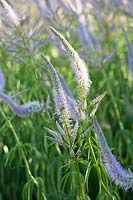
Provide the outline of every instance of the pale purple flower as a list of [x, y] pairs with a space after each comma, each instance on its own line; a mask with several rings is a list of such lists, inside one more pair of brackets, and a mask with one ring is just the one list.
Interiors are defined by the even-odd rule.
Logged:
[[54, 101], [56, 114], [60, 117], [62, 116], [62, 107], [65, 111], [66, 115], [68, 119], [74, 119], [72, 120], [83, 121], [81, 120], [85, 119], [85, 114], [81, 111], [77, 102], [73, 96], [70, 90], [65, 81], [57, 72], [53, 66], [47, 59], [46, 57], [42, 56], [48, 67], [50, 73], [53, 89], [53, 99]]
[[71, 92], [67, 84], [66, 85], [66, 81], [61, 77], [59, 73], [58, 74], [59, 78], [62, 86], [65, 93], [66, 98], [68, 106], [68, 110], [69, 110], [71, 116], [74, 120], [81, 121], [84, 119], [85, 119], [85, 115], [81, 110], [79, 107], [79, 105]]
[[5, 88], [5, 84], [6, 84], [4, 75], [1, 69], [0, 70], [0, 91], [3, 91]]
[[52, 64], [50, 63], [46, 57], [42, 55], [43, 60], [44, 60], [47, 65], [48, 69], [49, 70], [52, 83], [53, 89], [53, 96], [55, 107], [56, 114], [61, 118], [62, 118], [62, 109], [64, 109], [66, 117], [69, 119], [70, 118], [68, 108], [66, 97], [66, 96], [63, 89], [58, 75]]
[[130, 187], [133, 191], [133, 173], [130, 171], [125, 170], [121, 165], [116, 159], [116, 158], [112, 153], [110, 150], [105, 138], [104, 134], [99, 124], [95, 118], [93, 121], [96, 132], [96, 136], [100, 147], [101, 153], [105, 167], [110, 178], [116, 185], [126, 190], [130, 189]]
[[40, 112], [42, 108], [41, 107], [40, 103], [37, 101], [28, 102], [22, 105], [18, 105], [17, 103], [13, 101], [11, 97], [1, 92], [0, 93], [0, 98], [6, 103], [7, 103], [13, 113], [20, 117], [25, 117], [35, 112]]
[[5, 11], [7, 16], [10, 20], [15, 26], [19, 26], [20, 24], [20, 20], [17, 14], [11, 6], [6, 0], [0, 0], [0, 2], [3, 7]]
[[75, 77], [79, 85], [79, 100], [81, 104], [81, 105], [84, 109], [85, 105], [86, 99], [91, 83], [91, 80], [90, 82], [88, 71], [86, 66], [84, 62], [79, 56], [78, 54], [69, 43], [61, 34], [52, 27], [50, 26], [49, 28], [52, 30], [55, 35], [59, 37], [60, 41], [61, 40], [70, 56], [72, 67], [74, 71]]
[[62, 125], [62, 128], [59, 123], [56, 123], [58, 128], [59, 132], [51, 131], [53, 130], [48, 130], [48, 132], [53, 136], [48, 138], [56, 143], [61, 145], [64, 142], [68, 145], [71, 150], [72, 146], [73, 145], [77, 135], [75, 131], [77, 130], [77, 127], [74, 126], [72, 130], [71, 118], [72, 119], [76, 121], [81, 121], [81, 118], [77, 102], [76, 101], [70, 91], [64, 80], [56, 71], [54, 67], [48, 60], [45, 56], [42, 55], [43, 60], [44, 60], [47, 65], [50, 75], [52, 83], [53, 93], [53, 102], [54, 100], [56, 114], [57, 114]]

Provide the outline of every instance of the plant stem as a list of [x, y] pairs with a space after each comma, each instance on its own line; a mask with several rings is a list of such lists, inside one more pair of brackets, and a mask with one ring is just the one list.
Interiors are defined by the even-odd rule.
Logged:
[[23, 160], [25, 164], [26, 169], [29, 176], [32, 180], [34, 183], [35, 184], [37, 185], [38, 184], [36, 180], [33, 176], [30, 170], [28, 162], [24, 151], [22, 147], [21, 147], [21, 143], [18, 136], [17, 135], [15, 130], [11, 123], [8, 119], [4, 113], [3, 111], [2, 114], [2, 115], [5, 120], [8, 124], [12, 132], [16, 142], [18, 145], [19, 147], [20, 145], [21, 149], [21, 152]]
[[81, 197], [82, 200], [85, 200], [84, 191], [82, 183], [82, 178], [80, 172], [79, 165], [78, 164], [78, 160], [76, 156], [73, 158], [75, 158], [75, 162], [78, 176], [78, 182], [80, 191]]

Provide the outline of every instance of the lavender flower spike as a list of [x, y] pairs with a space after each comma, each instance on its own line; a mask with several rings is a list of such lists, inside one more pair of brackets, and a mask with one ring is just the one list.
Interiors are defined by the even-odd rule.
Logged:
[[67, 51], [70, 56], [72, 67], [74, 71], [75, 77], [79, 85], [79, 101], [81, 104], [81, 106], [84, 110], [86, 106], [86, 99], [91, 83], [88, 72], [87, 68], [84, 62], [79, 56], [78, 54], [69, 43], [61, 34], [52, 27], [51, 26], [49, 27], [54, 34], [59, 37], [60, 41], [61, 40]]
[[6, 12], [6, 13], [8, 17], [15, 26], [19, 26], [20, 24], [20, 20], [15, 12], [9, 3], [5, 0], [0, 0], [0, 2]]
[[5, 87], [5, 78], [3, 73], [1, 69], [0, 70], [0, 91], [3, 91]]
[[93, 121], [96, 132], [97, 139], [100, 147], [101, 153], [105, 167], [110, 178], [116, 185], [126, 190], [131, 189], [133, 190], [133, 173], [122, 168], [121, 164], [117, 161], [115, 156], [114, 156], [110, 150], [105, 138], [104, 134], [101, 128], [96, 119], [93, 120]]
[[13, 101], [11, 97], [1, 92], [0, 93], [0, 98], [6, 103], [7, 103], [13, 113], [20, 117], [25, 117], [35, 112], [37, 112], [41, 111], [41, 106], [39, 102], [38, 101], [34, 101], [26, 103], [22, 105], [18, 105], [17, 103]]
[[61, 113], [62, 108], [64, 108], [66, 114], [68, 119], [70, 119], [70, 118], [78, 121], [82, 121], [85, 117], [81, 110], [80, 110], [77, 102], [73, 96], [70, 90], [65, 81], [59, 74], [55, 69], [51, 63], [47, 60], [47, 58], [42, 55], [43, 59], [46, 63], [48, 67], [50, 74], [53, 87], [53, 96], [55, 107], [56, 112], [59, 117], [61, 117], [62, 114]]
[[52, 83], [53, 89], [53, 96], [55, 107], [56, 113], [61, 119], [62, 117], [62, 108], [65, 112], [65, 114], [68, 120], [70, 118], [68, 109], [66, 97], [62, 86], [58, 75], [56, 71], [53, 66], [43, 54], [42, 57], [44, 61], [47, 65], [48, 69], [49, 70]]

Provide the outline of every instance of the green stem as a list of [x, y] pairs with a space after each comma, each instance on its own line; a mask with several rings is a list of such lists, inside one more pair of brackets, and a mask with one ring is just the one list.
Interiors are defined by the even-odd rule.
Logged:
[[103, 187], [103, 188], [109, 197], [110, 200], [112, 200], [112, 196], [111, 195], [106, 188], [102, 181], [101, 182], [101, 183]]
[[38, 184], [36, 180], [33, 176], [30, 170], [28, 162], [26, 158], [25, 153], [22, 148], [21, 150], [22, 156], [27, 170], [27, 172], [30, 178], [31, 178], [35, 185], [39, 185]]
[[118, 120], [119, 125], [121, 130], [125, 129], [124, 128], [123, 124], [121, 120], [120, 113], [118, 107], [118, 106], [114, 97], [112, 90], [108, 81], [106, 73], [104, 68], [103, 66], [102, 73], [103, 71], [104, 78], [106, 81], [109, 92], [110, 93], [112, 98], [112, 102], [113, 102], [116, 114], [116, 116]]
[[[97, 162], [93, 148], [91, 142], [90, 137], [89, 139], [89, 143], [88, 141], [89, 145], [90, 148], [91, 152], [91, 154], [94, 162], [98, 167], [98, 162]], [[112, 199], [111, 195], [110, 194], [106, 188], [102, 180], [102, 177], [101, 179], [99, 178], [100, 179], [99, 182], [100, 192], [101, 190], [101, 186], [103, 186], [103, 188], [108, 196], [110, 200]], [[101, 178], [101, 171], [99, 174]]]
[[88, 141], [91, 152], [92, 157], [95, 164], [98, 165], [98, 163], [96, 159], [95, 154], [93, 150], [90, 137], [89, 136], [89, 141]]
[[33, 176], [30, 170], [28, 162], [26, 158], [25, 152], [24, 151], [22, 147], [21, 147], [21, 143], [18, 136], [17, 136], [16, 132], [11, 123], [8, 119], [4, 113], [3, 111], [2, 114], [2, 115], [5, 120], [8, 124], [12, 132], [16, 142], [18, 145], [19, 147], [20, 145], [21, 149], [21, 152], [23, 160], [25, 164], [26, 169], [29, 176], [33, 181], [36, 185], [38, 184], [36, 180]]
[[78, 164], [78, 160], [75, 155], [75, 162], [78, 176], [78, 182], [80, 191], [81, 199], [81, 200], [85, 200], [84, 191], [82, 183], [82, 178], [80, 172], [79, 166]]

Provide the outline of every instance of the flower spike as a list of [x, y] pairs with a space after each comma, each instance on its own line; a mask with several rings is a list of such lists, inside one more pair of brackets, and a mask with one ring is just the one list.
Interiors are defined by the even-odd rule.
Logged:
[[91, 81], [90, 81], [87, 68], [84, 62], [79, 56], [78, 54], [69, 43], [64, 37], [63, 35], [62, 35], [52, 27], [50, 25], [50, 30], [61, 40], [67, 51], [70, 57], [73, 70], [74, 70], [75, 77], [77, 82], [78, 82], [79, 86], [79, 102], [81, 103], [80, 105], [82, 108], [84, 110], [86, 106], [86, 99], [91, 83]]
[[42, 55], [43, 60], [45, 61], [48, 67], [50, 74], [53, 87], [53, 93], [55, 108], [56, 112], [59, 117], [61, 116], [61, 109], [64, 108], [68, 118], [71, 119], [69, 118], [76, 120], [81, 121], [83, 117], [80, 115], [82, 114], [79, 109], [78, 103], [77, 102], [73, 96], [65, 81], [59, 74], [55, 69], [53, 65], [48, 61], [46, 57]]
[[104, 134], [96, 118], [94, 118], [93, 122], [96, 132], [97, 139], [100, 147], [101, 153], [105, 167], [110, 178], [116, 185], [126, 190], [131, 189], [133, 190], [133, 173], [130, 171], [125, 170], [121, 165], [116, 159], [116, 158], [112, 153], [110, 150], [105, 138]]
[[13, 113], [20, 117], [25, 117], [35, 112], [40, 112], [42, 108], [41, 107], [40, 103], [37, 101], [28, 102], [22, 105], [18, 105], [17, 103], [13, 101], [11, 97], [1, 92], [0, 93], [0, 98], [6, 103], [7, 103]]
[[44, 61], [47, 65], [48, 69], [49, 70], [52, 83], [53, 89], [53, 96], [55, 107], [56, 113], [59, 117], [61, 120], [62, 116], [62, 110], [63, 108], [65, 110], [65, 114], [69, 120], [69, 112], [68, 110], [66, 97], [63, 89], [58, 75], [54, 67], [43, 54], [42, 56], [42, 57]]
[[0, 0], [0, 2], [6, 12], [6, 13], [8, 17], [11, 21], [16, 27], [20, 25], [20, 19], [19, 18], [9, 3], [5, 0]]

